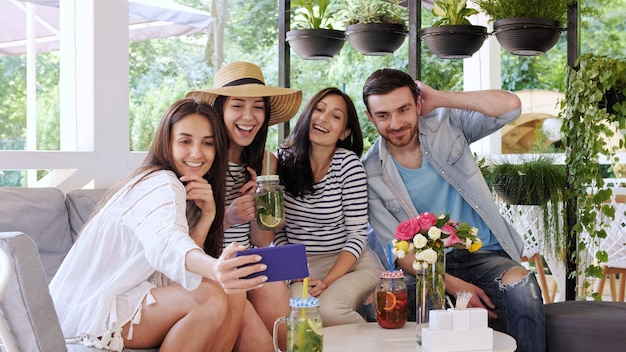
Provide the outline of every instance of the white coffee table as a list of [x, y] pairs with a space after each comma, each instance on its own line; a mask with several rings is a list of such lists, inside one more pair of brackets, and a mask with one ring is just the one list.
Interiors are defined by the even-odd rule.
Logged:
[[[324, 352], [345, 351], [371, 352], [390, 351], [400, 352], [401, 351], [423, 351], [421, 347], [416, 341], [416, 326], [415, 322], [408, 322], [402, 329], [384, 329], [375, 323], [365, 323], [341, 325], [323, 328], [323, 336]], [[492, 351], [479, 351], [482, 352], [511, 352], [515, 351], [517, 347], [516, 342], [510, 335], [495, 331], [493, 333], [494, 342]]]

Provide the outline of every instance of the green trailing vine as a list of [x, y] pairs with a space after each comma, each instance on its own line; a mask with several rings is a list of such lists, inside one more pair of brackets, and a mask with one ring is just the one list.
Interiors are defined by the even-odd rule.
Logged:
[[[576, 253], [569, 253], [577, 264], [576, 276], [582, 278], [583, 288], [577, 292], [584, 292], [584, 296], [591, 296], [597, 300], [601, 299], [596, 292], [591, 292], [590, 284], [585, 278], [602, 276], [602, 263], [606, 263], [609, 259], [606, 251], [598, 251], [592, 260], [585, 260], [587, 249], [590, 245], [598, 245], [607, 235], [606, 228], [597, 224], [598, 211], [604, 216], [614, 220], [615, 210], [606, 201], [612, 196], [612, 190], [603, 188], [604, 184], [599, 161], [600, 155], [605, 155], [613, 165], [619, 161], [616, 152], [625, 146], [623, 137], [619, 139], [618, 145], [609, 145], [605, 142], [615, 134], [613, 126], [623, 130], [626, 126], [626, 103], [622, 102], [607, 105], [605, 96], [608, 91], [626, 88], [626, 60], [590, 54], [583, 54], [577, 60], [575, 69], [570, 70], [568, 76], [568, 86], [564, 100], [561, 104], [560, 116], [563, 121], [562, 130], [569, 142], [566, 151], [566, 164], [568, 168], [568, 182], [570, 186], [565, 193], [566, 204], [575, 205], [577, 220], [568, 235], [570, 241], [576, 241]], [[610, 107], [615, 111], [609, 114]], [[586, 232], [588, 237], [582, 236]]]

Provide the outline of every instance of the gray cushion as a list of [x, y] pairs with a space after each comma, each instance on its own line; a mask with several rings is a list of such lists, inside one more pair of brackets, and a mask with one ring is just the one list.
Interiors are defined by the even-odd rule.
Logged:
[[76, 240], [80, 231], [91, 215], [96, 206], [106, 191], [105, 189], [94, 189], [90, 190], [75, 190], [71, 191], [66, 194], [66, 203], [70, 224], [70, 230], [74, 241]]
[[68, 216], [65, 204], [65, 194], [56, 188], [32, 188], [0, 187], [0, 231], [18, 231], [27, 234], [36, 244], [39, 250], [41, 261], [44, 265], [47, 282], [51, 280], [73, 243], [70, 231]]
[[6, 320], [12, 335], [15, 340], [18, 350], [22, 352], [37, 352], [42, 351], [49, 352], [66, 351], [65, 343], [49, 291], [47, 283], [35, 243], [27, 235], [17, 232], [1, 232], [0, 237], [0, 246], [7, 254], [13, 265], [11, 274], [4, 298], [0, 303], [0, 309]]
[[623, 351], [626, 345], [626, 302], [569, 301], [545, 305], [547, 329], [547, 351], [552, 352], [606, 352]]

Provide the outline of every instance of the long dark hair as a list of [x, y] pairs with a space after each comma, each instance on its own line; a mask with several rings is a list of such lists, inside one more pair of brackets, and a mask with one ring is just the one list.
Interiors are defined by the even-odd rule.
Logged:
[[[159, 170], [170, 170], [174, 172], [180, 177], [174, 165], [172, 153], [171, 139], [173, 126], [186, 116], [193, 114], [198, 114], [207, 118], [213, 129], [215, 152], [215, 157], [212, 167], [203, 177], [211, 184], [216, 207], [216, 215], [203, 246], [205, 253], [215, 257], [219, 256], [223, 248], [224, 235], [223, 230], [223, 219], [225, 211], [225, 175], [227, 168], [228, 137], [223, 122], [215, 111], [210, 105], [192, 98], [184, 98], [172, 104], [163, 115], [160, 121], [150, 148], [141, 166], [125, 179], [119, 182], [108, 190], [103, 200], [100, 204], [104, 204], [114, 193], [130, 180], [139, 174], [149, 171], [134, 184], [136, 184], [152, 173]], [[201, 210], [196, 206], [194, 201], [187, 201], [187, 209], [186, 213], [190, 231], [196, 226], [201, 215]]]
[[309, 100], [291, 133], [278, 149], [278, 173], [286, 191], [297, 198], [314, 192], [313, 183], [314, 185], [313, 172], [310, 165], [310, 158], [309, 154], [311, 145], [309, 135], [310, 123], [314, 110], [321, 100], [330, 95], [340, 96], [345, 102], [347, 107], [347, 128], [352, 132], [343, 140], [338, 140], [336, 146], [352, 151], [360, 157], [363, 151], [363, 137], [356, 109], [350, 97], [339, 89], [334, 87], [330, 87], [320, 91]]
[[[243, 165], [253, 168], [258, 175], [262, 174], [262, 169], [265, 146], [268, 131], [271, 112], [270, 101], [269, 97], [263, 97], [265, 114], [265, 118], [260, 129], [254, 138], [251, 144], [243, 148], [243, 152], [241, 157]], [[224, 109], [228, 96], [218, 96], [213, 104], [214, 109], [222, 119], [223, 124], [224, 113]], [[249, 180], [250, 175], [246, 172], [246, 178], [244, 182]]]

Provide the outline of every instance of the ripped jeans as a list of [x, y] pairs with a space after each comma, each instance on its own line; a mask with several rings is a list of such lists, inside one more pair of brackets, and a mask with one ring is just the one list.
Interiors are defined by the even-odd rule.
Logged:
[[510, 258], [504, 251], [495, 251], [481, 250], [472, 254], [465, 250], [454, 250], [446, 255], [446, 272], [483, 289], [497, 308], [494, 312], [499, 317], [494, 321], [490, 320], [490, 326], [495, 329], [509, 334], [516, 339], [518, 352], [544, 352], [546, 347], [546, 321], [541, 291], [533, 272], [521, 280], [511, 284], [503, 285], [500, 280], [509, 269], [523, 266]]
[[[507, 333], [516, 339], [518, 352], [544, 352], [546, 348], [546, 321], [541, 291], [535, 276], [532, 272], [519, 282], [508, 285], [501, 285], [500, 280], [509, 269], [523, 266], [513, 260], [503, 251], [493, 251], [483, 250], [473, 253], [463, 250], [456, 249], [446, 254], [446, 272], [452, 275], [478, 286], [486, 292], [496, 307], [494, 311], [498, 318], [489, 320], [489, 326], [496, 330]], [[404, 280], [407, 286], [409, 295], [408, 320], [413, 322], [417, 319], [415, 313], [416, 293], [416, 277], [406, 274]], [[368, 321], [376, 322], [374, 304], [369, 304], [368, 309]]]

